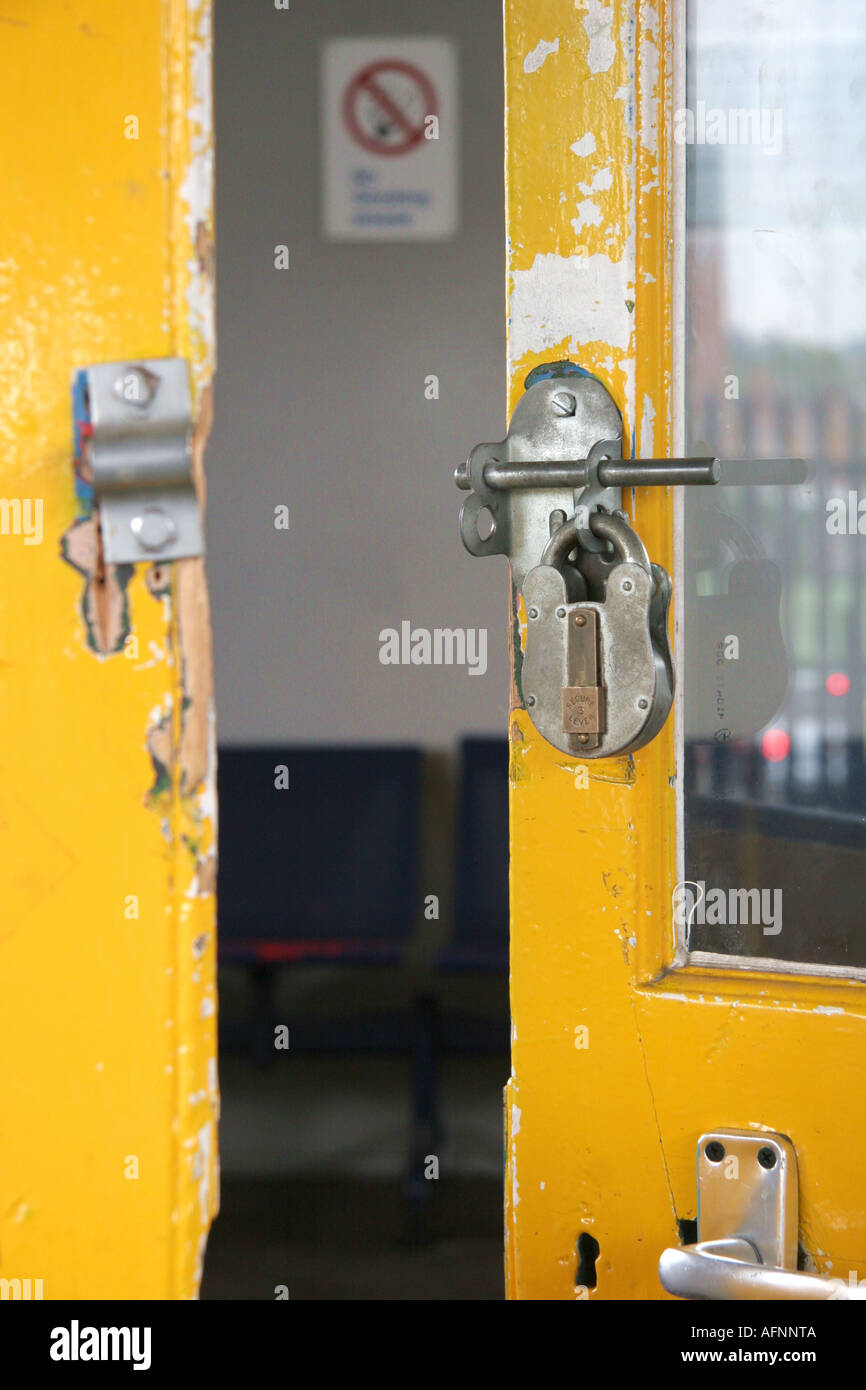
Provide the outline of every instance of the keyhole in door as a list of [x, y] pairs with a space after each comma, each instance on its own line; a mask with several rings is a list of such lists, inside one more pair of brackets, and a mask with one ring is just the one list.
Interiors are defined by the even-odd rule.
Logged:
[[588, 1232], [583, 1232], [578, 1236], [577, 1245], [578, 1264], [575, 1282], [577, 1286], [588, 1288], [595, 1288], [597, 1284], [596, 1265], [600, 1250], [599, 1242]]

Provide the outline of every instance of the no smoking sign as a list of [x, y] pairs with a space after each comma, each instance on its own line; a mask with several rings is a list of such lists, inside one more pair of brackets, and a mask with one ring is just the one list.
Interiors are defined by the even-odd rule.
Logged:
[[333, 39], [324, 47], [322, 69], [322, 113], [325, 234], [334, 239], [387, 240], [437, 239], [453, 235], [457, 220], [456, 62], [452, 43], [441, 38], [391, 40]]
[[413, 64], [395, 59], [376, 60], [365, 66], [347, 85], [343, 101], [343, 116], [350, 135], [364, 149], [383, 157], [402, 156], [435, 131], [438, 139], [438, 98], [430, 78], [424, 70]]

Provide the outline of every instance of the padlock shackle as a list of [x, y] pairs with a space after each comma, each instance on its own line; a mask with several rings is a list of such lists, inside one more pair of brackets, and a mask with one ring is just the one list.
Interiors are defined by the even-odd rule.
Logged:
[[638, 564], [651, 576], [652, 570], [647, 549], [640, 537], [623, 517], [599, 511], [589, 514], [589, 528], [593, 534], [611, 543], [618, 551], [622, 562]]
[[[648, 574], [652, 574], [651, 564], [645, 545], [637, 534], [622, 517], [599, 511], [589, 514], [589, 528], [593, 534], [612, 544], [617, 551], [621, 562], [632, 562], [643, 568]], [[578, 516], [576, 513], [554, 532], [542, 554], [541, 563], [561, 570], [570, 552], [581, 545], [580, 534], [584, 526], [578, 525]]]

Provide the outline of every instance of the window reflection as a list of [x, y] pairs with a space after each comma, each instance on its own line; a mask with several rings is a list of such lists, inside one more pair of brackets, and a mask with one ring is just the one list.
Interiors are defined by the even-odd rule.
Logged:
[[[687, 188], [686, 443], [690, 454], [712, 452], [730, 461], [799, 456], [809, 462], [809, 479], [796, 486], [733, 486], [687, 491], [685, 503], [685, 604], [686, 874], [704, 896], [755, 889], [783, 895], [782, 930], [768, 930], [757, 910], [731, 922], [698, 907], [686, 914], [691, 949], [836, 965], [866, 966], [866, 924], [861, 925], [859, 891], [866, 837], [863, 650], [866, 645], [866, 478], [866, 8], [854, 0], [689, 0], [686, 110], [675, 114], [674, 136], [686, 146]], [[739, 476], [760, 476], [746, 463]]]

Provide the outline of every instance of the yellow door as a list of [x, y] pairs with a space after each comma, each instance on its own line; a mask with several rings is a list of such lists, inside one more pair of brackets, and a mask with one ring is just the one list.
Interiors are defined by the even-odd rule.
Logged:
[[[866, 1004], [859, 890], [864, 864], [862, 622], [864, 598], [856, 512], [865, 438], [856, 357], [864, 294], [852, 245], [863, 201], [845, 168], [862, 168], [854, 120], [819, 78], [824, 65], [854, 82], [863, 40], [851, 36], [855, 7], [775, 7], [739, 0], [721, 24], [718, 4], [619, 0], [505, 0], [508, 355], [510, 415], [527, 394], [527, 382], [580, 367], [602, 382], [622, 415], [623, 457], [719, 456], [722, 484], [708, 489], [623, 488], [623, 505], [653, 560], [675, 576], [671, 634], [678, 666], [676, 708], [657, 737], [632, 753], [589, 760], [556, 747], [536, 729], [526, 698], [527, 605], [514, 593], [514, 675], [510, 729], [512, 1075], [507, 1088], [507, 1288], [515, 1299], [661, 1299], [660, 1256], [713, 1233], [708, 1190], [698, 1233], [698, 1140], [703, 1171], [720, 1160], [707, 1135], [740, 1131], [730, 1187], [757, 1178], [747, 1163], [783, 1164], [794, 1186], [796, 1243], [786, 1234], [790, 1272], [831, 1275], [838, 1284], [810, 1285], [809, 1297], [841, 1296], [866, 1273], [866, 1212], [861, 1171], [866, 1119], [860, 1075], [866, 1058]], [[751, 466], [751, 460], [804, 457], [810, 474], [804, 485], [794, 464]], [[762, 1297], [732, 1292], [715, 1281], [711, 1297]]]
[[3, 1298], [191, 1298], [197, 1291], [207, 1231], [217, 1203], [214, 935], [214, 746], [209, 627], [203, 560], [106, 564], [93, 505], [75, 486], [72, 377], [87, 366], [177, 357], [190, 364], [194, 462], [200, 489], [213, 368], [209, 0], [75, 0], [62, 6], [10, 0], [2, 17], [3, 254], [0, 275], [3, 587], [0, 599], [0, 818], [5, 886], [0, 938], [0, 1284]]

